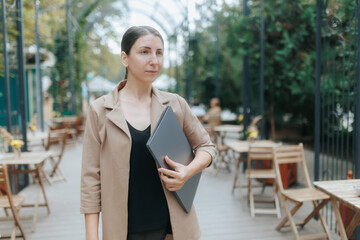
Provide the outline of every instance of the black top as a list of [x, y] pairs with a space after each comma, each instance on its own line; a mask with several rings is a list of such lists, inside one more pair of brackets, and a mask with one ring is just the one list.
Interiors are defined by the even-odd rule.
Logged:
[[130, 132], [132, 140], [132, 144], [130, 158], [130, 176], [129, 183], [128, 206], [128, 233], [134, 233], [160, 229], [168, 227], [170, 220], [168, 207], [155, 162], [152, 156], [146, 146], [146, 143], [150, 136], [150, 126], [142, 131], [136, 129], [127, 122]]

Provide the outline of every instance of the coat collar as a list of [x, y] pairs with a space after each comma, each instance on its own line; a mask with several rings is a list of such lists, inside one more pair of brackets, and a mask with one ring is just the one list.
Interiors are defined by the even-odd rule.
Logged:
[[[130, 133], [126, 121], [124, 114], [121, 108], [121, 105], [119, 99], [119, 91], [125, 86], [127, 81], [123, 80], [108, 94], [104, 96], [104, 107], [112, 110], [106, 114], [106, 117], [127, 134], [130, 139]], [[169, 102], [169, 99], [160, 91], [153, 87], [152, 86], [151, 115], [151, 133], [156, 126], [161, 114]]]

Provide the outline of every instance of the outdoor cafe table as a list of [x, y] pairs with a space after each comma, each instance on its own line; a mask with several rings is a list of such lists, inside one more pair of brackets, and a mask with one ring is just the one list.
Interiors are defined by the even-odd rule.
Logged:
[[[44, 186], [41, 178], [42, 164], [45, 160], [51, 156], [52, 152], [50, 151], [40, 151], [38, 152], [22, 152], [19, 159], [14, 159], [14, 153], [6, 153], [2, 159], [0, 159], [0, 164], [7, 165], [12, 165], [16, 167], [20, 165], [25, 165], [29, 167], [28, 169], [13, 169], [8, 172], [14, 174], [35, 173], [38, 179], [38, 186], [36, 196], [36, 200], [34, 204], [25, 204], [21, 207], [34, 207], [33, 223], [32, 227], [32, 231], [34, 231], [36, 226], [37, 216], [37, 211], [38, 207], [46, 207], [49, 214], [50, 210], [46, 195]], [[39, 203], [39, 199], [40, 189], [41, 189], [44, 199], [44, 203]]]
[[57, 117], [52, 119], [52, 122], [56, 124], [70, 126], [73, 124], [75, 124], [77, 122], [78, 118], [77, 116], [65, 116], [63, 117]]
[[243, 132], [244, 128], [244, 126], [242, 125], [219, 125], [214, 127], [214, 131], [221, 139], [221, 144], [224, 144], [224, 139], [228, 133], [238, 133], [238, 134]]
[[[320, 181], [314, 182], [314, 185], [320, 190], [326, 193], [331, 196], [331, 201], [335, 216], [338, 226], [341, 237], [344, 240], [351, 236], [355, 230], [356, 226], [360, 225], [360, 196], [357, 195], [356, 191], [353, 186], [360, 185], [360, 179], [356, 179], [352, 180], [347, 180], [325, 181]], [[345, 230], [337, 203], [338, 201], [342, 204], [350, 208], [356, 212], [352, 219], [350, 223]]]

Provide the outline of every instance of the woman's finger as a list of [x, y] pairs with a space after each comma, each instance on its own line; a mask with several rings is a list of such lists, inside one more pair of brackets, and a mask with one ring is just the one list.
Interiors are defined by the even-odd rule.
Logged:
[[172, 160], [167, 156], [164, 157], [166, 158], [164, 158], [167, 164], [171, 167], [176, 171], [177, 171], [179, 167], [183, 166], [183, 165], [176, 162]]
[[177, 177], [178, 173], [174, 171], [163, 168], [159, 168], [158, 171], [159, 172], [170, 177], [174, 177], [173, 178]]
[[163, 174], [161, 176], [161, 180], [166, 184], [178, 184], [180, 183], [177, 179], [167, 176]]
[[166, 188], [170, 191], [176, 191], [182, 189], [180, 187], [172, 186], [166, 186]]

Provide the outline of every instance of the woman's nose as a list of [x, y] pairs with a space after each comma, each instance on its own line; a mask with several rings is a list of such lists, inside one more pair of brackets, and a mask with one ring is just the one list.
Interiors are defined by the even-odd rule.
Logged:
[[156, 52], [155, 54], [151, 54], [150, 60], [150, 64], [158, 64], [159, 61], [157, 57]]

